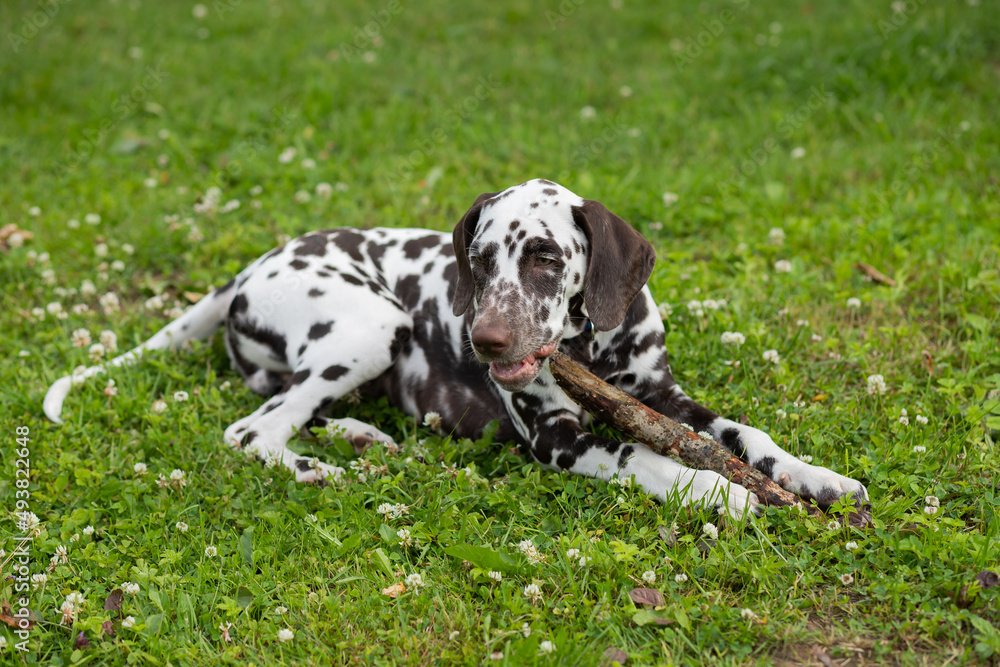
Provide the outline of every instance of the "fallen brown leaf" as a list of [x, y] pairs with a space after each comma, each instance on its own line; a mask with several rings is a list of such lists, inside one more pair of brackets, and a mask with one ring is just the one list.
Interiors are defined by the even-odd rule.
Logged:
[[396, 583], [392, 585], [383, 589], [382, 594], [386, 595], [391, 598], [394, 599], [407, 590], [403, 583]]
[[624, 651], [615, 647], [610, 647], [603, 652], [602, 657], [601, 667], [611, 667], [615, 664], [621, 665], [625, 665], [628, 659], [628, 654]]
[[657, 590], [649, 588], [636, 588], [629, 591], [629, 596], [635, 604], [647, 605], [655, 607], [666, 605], [663, 595]]
[[111, 611], [120, 611], [124, 595], [121, 589], [114, 589], [107, 597], [104, 603], [104, 610]]

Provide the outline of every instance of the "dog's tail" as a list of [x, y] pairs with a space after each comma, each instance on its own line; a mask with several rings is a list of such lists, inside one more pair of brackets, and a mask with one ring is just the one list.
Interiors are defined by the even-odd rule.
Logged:
[[177, 319], [170, 323], [141, 345], [101, 365], [93, 366], [72, 375], [63, 377], [55, 382], [48, 390], [43, 402], [43, 408], [47, 418], [56, 423], [62, 423], [60, 416], [63, 403], [72, 385], [82, 383], [85, 379], [101, 373], [109, 366], [116, 367], [131, 364], [141, 356], [145, 351], [180, 347], [188, 341], [206, 339], [224, 324], [239, 283], [238, 278], [226, 285], [215, 290], [200, 300]]

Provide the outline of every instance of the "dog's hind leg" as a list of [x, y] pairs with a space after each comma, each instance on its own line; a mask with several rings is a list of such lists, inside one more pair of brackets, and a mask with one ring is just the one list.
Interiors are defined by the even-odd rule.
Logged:
[[[298, 430], [346, 394], [381, 375], [392, 366], [396, 352], [395, 342], [400, 336], [400, 327], [384, 326], [371, 331], [362, 327], [329, 338], [326, 344], [313, 346], [299, 361], [284, 388], [269, 399], [253, 413], [226, 428], [224, 439], [227, 444], [236, 447], [243, 446], [246, 452], [257, 456], [268, 465], [280, 464], [294, 472], [297, 481], [314, 481], [319, 479], [339, 477], [343, 469], [302, 456], [289, 449], [287, 444]], [[346, 431], [344, 435], [356, 446], [362, 448], [374, 440], [392, 440], [385, 433], [356, 420], [332, 420]], [[331, 363], [331, 359], [339, 359], [342, 363]], [[400, 313], [401, 320], [408, 317]]]

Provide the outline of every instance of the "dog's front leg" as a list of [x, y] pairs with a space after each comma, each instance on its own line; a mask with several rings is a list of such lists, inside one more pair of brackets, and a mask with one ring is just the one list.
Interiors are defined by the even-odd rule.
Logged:
[[614, 478], [633, 481], [664, 502], [679, 502], [685, 505], [716, 508], [729, 516], [740, 517], [750, 508], [755, 510], [758, 500], [756, 496], [737, 484], [733, 484], [715, 472], [691, 469], [669, 458], [657, 454], [642, 444], [616, 441], [586, 431], [581, 424], [584, 412], [557, 387], [548, 373], [544, 373], [524, 391], [507, 395], [509, 412], [535, 460], [549, 468], [563, 470], [608, 481]]

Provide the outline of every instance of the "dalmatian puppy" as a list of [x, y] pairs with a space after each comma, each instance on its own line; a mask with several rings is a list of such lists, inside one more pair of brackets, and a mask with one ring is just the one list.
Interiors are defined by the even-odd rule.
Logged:
[[[299, 429], [321, 418], [337, 401], [356, 389], [388, 396], [394, 405], [415, 417], [438, 411], [446, 431], [475, 439], [492, 419], [499, 422], [497, 441], [517, 440], [542, 466], [599, 478], [630, 478], [661, 500], [711, 507], [738, 517], [758, 504], [756, 496], [711, 471], [692, 470], [637, 443], [622, 442], [591, 433], [585, 427], [588, 415], [558, 388], [545, 361], [556, 349], [656, 410], [710, 436], [792, 492], [826, 507], [843, 497], [859, 503], [868, 499], [863, 484], [787, 454], [764, 432], [720, 416], [689, 398], [673, 380], [664, 343], [664, 329], [646, 282], [655, 262], [655, 250], [637, 231], [597, 201], [586, 200], [549, 180], [535, 179], [500, 192], [480, 195], [450, 235], [419, 229], [335, 229], [309, 233], [267, 253], [135, 349], [108, 362], [111, 367], [131, 363], [147, 350], [174, 348], [224, 328], [228, 355], [251, 389], [267, 397], [262, 406], [225, 429], [224, 442], [291, 469], [299, 482], [338, 477], [344, 470], [294, 453], [287, 445]], [[44, 400], [45, 414], [56, 423], [70, 386], [105, 370], [100, 365], [54, 382]], [[330, 422], [361, 450], [373, 441], [392, 441], [390, 436], [358, 420], [333, 418]]]

